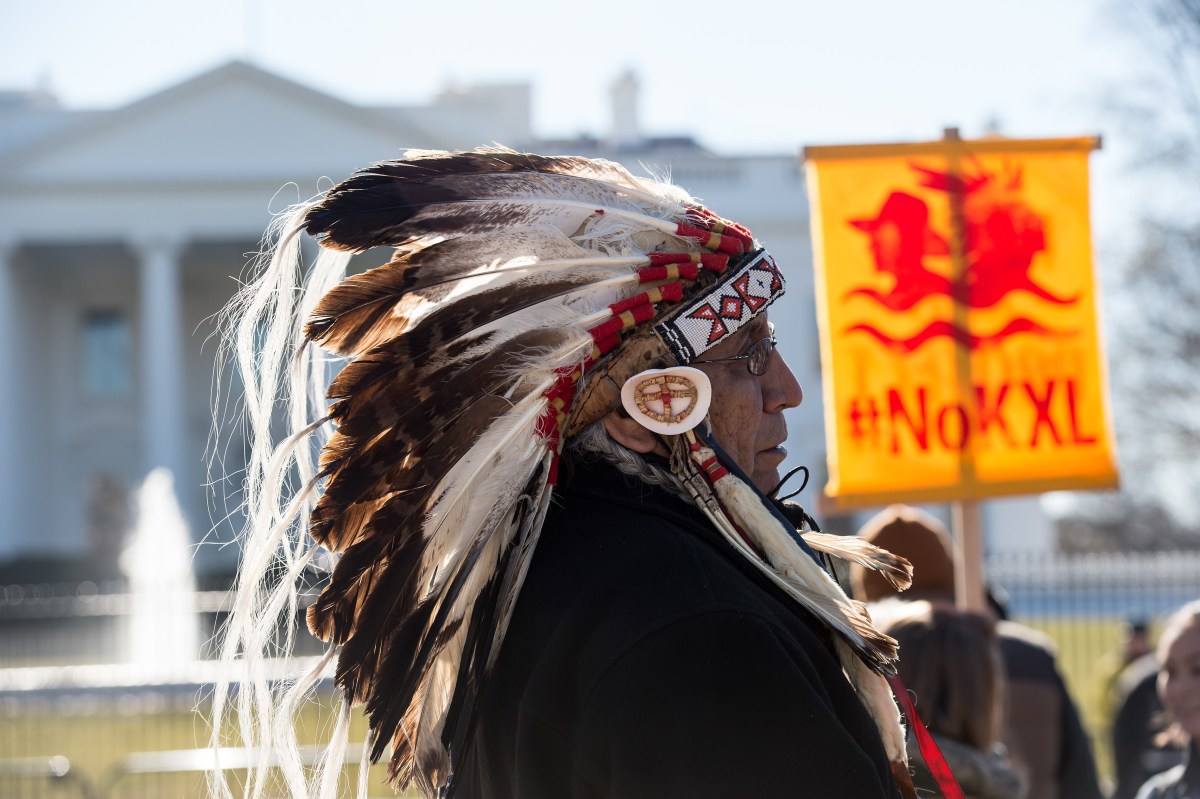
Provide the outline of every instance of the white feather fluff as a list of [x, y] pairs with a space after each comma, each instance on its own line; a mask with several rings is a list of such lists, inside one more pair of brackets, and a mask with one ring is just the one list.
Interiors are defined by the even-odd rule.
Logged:
[[904, 721], [886, 679], [869, 668], [866, 664], [843, 640], [835, 638], [835, 648], [841, 665], [879, 731], [889, 760], [907, 765], [908, 761], [905, 739]]

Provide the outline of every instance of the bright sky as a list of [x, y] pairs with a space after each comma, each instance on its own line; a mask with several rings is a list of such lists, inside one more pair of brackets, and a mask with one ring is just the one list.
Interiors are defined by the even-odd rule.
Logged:
[[987, 3], [958, 0], [740, 0], [736, 2], [620, 0], [575, 4], [560, 0], [441, 0], [337, 0], [0, 0], [0, 88], [50, 87], [69, 107], [112, 107], [127, 103], [237, 57], [354, 103], [399, 105], [427, 103], [441, 89], [456, 83], [527, 81], [533, 86], [535, 131], [548, 137], [609, 130], [608, 88], [628, 68], [640, 76], [642, 132], [653, 134], [691, 134], [721, 154], [790, 153], [807, 144], [937, 139], [945, 126], [956, 125], [967, 138], [982, 135], [993, 124], [1010, 136], [1105, 135], [1104, 150], [1095, 157], [1098, 232], [1123, 193], [1105, 183], [1128, 158], [1115, 128], [1109, 99], [1145, 51], [1123, 30], [1115, 4], [1084, 0], [1009, 0]]
[[641, 78], [643, 126], [651, 134], [691, 133], [722, 153], [793, 150], [802, 144], [938, 137], [945, 125], [957, 124], [967, 136], [980, 134], [994, 118], [1009, 135], [1071, 135], [1099, 131], [1104, 96], [1123, 69], [1119, 23], [1093, 0], [1010, 0], [1000, 3], [929, 0], [674, 2], [613, 0], [603, 3], [565, 3], [559, 0], [412, 2], [408, 0], [191, 0], [0, 0], [4, 22], [0, 38], [0, 88], [21, 88], [44, 81], [71, 106], [121, 105], [234, 58], [245, 58], [275, 72], [358, 103], [419, 104], [451, 82], [528, 81], [534, 86], [535, 124], [543, 136], [607, 130], [607, 87], [627, 68]]

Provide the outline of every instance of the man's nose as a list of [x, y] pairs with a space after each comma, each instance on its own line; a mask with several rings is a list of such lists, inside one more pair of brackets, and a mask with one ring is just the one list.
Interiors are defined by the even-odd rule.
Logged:
[[777, 349], [773, 352], [764, 381], [763, 393], [765, 410], [773, 411], [797, 407], [803, 402], [803, 391], [795, 375], [787, 364], [781, 353]]

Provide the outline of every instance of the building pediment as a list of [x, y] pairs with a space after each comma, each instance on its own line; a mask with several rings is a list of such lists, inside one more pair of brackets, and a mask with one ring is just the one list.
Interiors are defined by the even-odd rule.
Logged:
[[426, 130], [394, 113], [387, 114], [349, 104], [244, 63], [233, 62], [119, 109], [103, 113], [82, 115], [78, 123], [54, 136], [6, 154], [0, 161], [0, 184], [35, 186], [39, 188], [131, 184], [225, 184], [264, 181], [313, 180], [326, 175], [338, 178], [366, 162], [398, 156], [404, 148], [460, 146], [439, 132]]

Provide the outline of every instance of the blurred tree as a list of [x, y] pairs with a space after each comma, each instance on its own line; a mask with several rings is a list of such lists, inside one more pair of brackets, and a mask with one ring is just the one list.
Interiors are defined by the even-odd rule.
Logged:
[[1113, 274], [1107, 274], [1105, 305], [1114, 414], [1123, 483], [1120, 493], [1076, 495], [1059, 524], [1063, 548], [1076, 550], [1200, 548], [1200, 0], [1149, 0], [1110, 6], [1114, 21], [1133, 38], [1144, 57], [1137, 60], [1142, 70], [1129, 86], [1117, 87], [1110, 104], [1117, 124], [1136, 145], [1136, 154], [1122, 179], [1123, 188], [1135, 197], [1133, 246], [1116, 259]]

